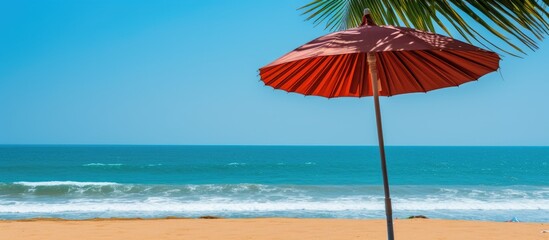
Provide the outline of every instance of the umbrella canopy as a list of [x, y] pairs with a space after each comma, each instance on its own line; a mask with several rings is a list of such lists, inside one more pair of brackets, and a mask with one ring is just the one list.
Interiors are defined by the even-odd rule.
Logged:
[[408, 28], [389, 26], [376, 26], [366, 8], [362, 23], [360, 27], [329, 34], [316, 39], [294, 50], [260, 69], [260, 76], [264, 83], [277, 89], [309, 95], [315, 95], [329, 98], [338, 97], [354, 97], [373, 96], [375, 109], [385, 200], [388, 239], [394, 240], [392, 212], [381, 119], [379, 96], [388, 96], [416, 92], [426, 92], [431, 90], [459, 85], [476, 79], [498, 69], [500, 59], [497, 54], [451, 38], [436, 34]]
[[331, 98], [336, 97], [360, 97], [373, 95], [371, 80], [367, 58], [367, 53], [373, 53], [377, 61], [377, 70], [381, 89], [378, 95], [387, 96], [415, 92], [425, 92], [436, 89], [458, 85], [475, 80], [485, 74], [497, 70], [500, 58], [497, 54], [451, 38], [436, 34], [404, 27], [364, 25], [356, 28], [332, 33], [316, 39], [294, 50], [260, 69], [260, 75], [265, 84], [285, 91]]

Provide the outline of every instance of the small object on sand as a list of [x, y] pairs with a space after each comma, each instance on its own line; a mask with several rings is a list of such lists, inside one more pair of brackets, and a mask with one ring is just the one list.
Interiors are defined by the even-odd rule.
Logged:
[[542, 230], [541, 233], [549, 233], [549, 230]]
[[409, 216], [408, 219], [414, 219], [419, 218], [423, 219], [427, 219], [429, 218], [423, 215], [412, 215], [414, 216]]
[[221, 217], [215, 216], [205, 215], [207, 216], [200, 216], [199, 219], [221, 219]]

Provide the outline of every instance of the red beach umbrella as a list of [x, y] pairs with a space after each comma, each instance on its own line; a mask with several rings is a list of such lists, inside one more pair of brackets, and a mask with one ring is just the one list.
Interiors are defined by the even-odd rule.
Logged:
[[379, 101], [379, 96], [388, 96], [416, 92], [425, 92], [441, 88], [456, 86], [476, 79], [499, 68], [499, 58], [497, 54], [448, 37], [415, 29], [392, 26], [377, 26], [372, 20], [368, 9], [365, 9], [362, 25], [358, 27], [325, 35], [301, 46], [260, 69], [260, 77], [265, 84], [277, 89], [309, 95], [323, 96], [329, 98], [374, 96], [374, 101], [385, 196], [385, 204], [388, 234], [388, 239], [394, 239], [391, 203], [387, 173]]

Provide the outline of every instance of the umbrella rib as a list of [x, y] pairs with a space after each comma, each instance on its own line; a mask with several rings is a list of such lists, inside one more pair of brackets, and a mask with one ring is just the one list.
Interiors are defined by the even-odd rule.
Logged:
[[341, 61], [339, 58], [335, 57], [337, 59], [333, 59], [334, 63], [330, 66], [328, 67], [327, 72], [325, 72], [322, 76], [322, 81], [319, 81], [313, 92], [313, 95], [328, 96], [326, 95], [324, 90], [330, 85], [332, 78], [330, 77], [334, 74], [333, 73], [332, 69], [337, 66], [338, 66], [340, 61]]
[[432, 64], [438, 61], [429, 61], [428, 60], [425, 55], [422, 55], [422, 51], [414, 51], [409, 54], [415, 56], [414, 60], [417, 60], [419, 64], [415, 65], [420, 73], [425, 74], [432, 77], [425, 78], [431, 87], [430, 86], [429, 91], [445, 87], [456, 86], [460, 86], [459, 82], [464, 83], [470, 81], [471, 79], [468, 74], [466, 78], [460, 79], [459, 75], [453, 76], [455, 75], [443, 75], [439, 74], [440, 70], [443, 65], [447, 66], [451, 64], [447, 62], [441, 62], [439, 60], [437, 65]]
[[[363, 81], [364, 67], [365, 61], [366, 63], [366, 58], [364, 57], [360, 57], [364, 54], [358, 53], [357, 56], [357, 62], [356, 64], [353, 72], [354, 72], [353, 76], [350, 81], [349, 84], [348, 92], [349, 96], [354, 96], [357, 95], [360, 97], [360, 91], [359, 86], [361, 86], [361, 82]], [[357, 91], [354, 91], [354, 95], [353, 94], [353, 90]], [[356, 75], [359, 74], [361, 75]]]
[[[443, 65], [451, 69], [462, 75], [466, 75], [469, 79], [470, 78], [472, 77], [461, 69], [456, 67], [452, 60], [448, 59], [448, 58], [441, 55], [439, 51], [431, 51], [430, 50], [429, 55], [436, 59], [441, 63], [436, 65], [439, 70], [440, 69], [445, 73], [444, 75], [446, 79], [452, 79], [457, 77], [452, 75], [447, 71], [446, 71], [442, 70], [442, 68], [442, 64]], [[448, 51], [443, 51], [444, 54], [448, 54], [450, 52]]]
[[343, 83], [349, 76], [350, 71], [348, 70], [352, 68], [353, 58], [354, 54], [347, 54], [349, 55], [345, 55], [345, 60], [340, 64], [342, 64], [342, 68], [339, 72], [337, 76], [336, 81], [332, 90], [331, 91], [330, 96], [335, 98], [337, 90], [340, 89], [343, 84]]
[[[472, 79], [476, 79], [476, 77], [471, 75], [471, 71], [462, 67], [458, 67], [454, 60], [452, 60], [447, 57], [441, 55], [434, 51], [432, 51], [433, 55], [443, 63], [447, 66], [463, 75], [467, 76], [467, 78]], [[459, 59], [465, 59], [458, 55], [457, 55], [451, 51], [441, 51], [445, 54], [448, 54]]]
[[[288, 90], [294, 92], [302, 85], [315, 70], [317, 70], [316, 68], [324, 62], [325, 58], [323, 57], [319, 57], [315, 58], [312, 58], [305, 62], [301, 61], [299, 62], [303, 62], [302, 66], [305, 70], [306, 71], [298, 76], [295, 76], [299, 74], [296, 72], [294, 72], [293, 77], [294, 75], [297, 79], [289, 86], [288, 85]], [[309, 64], [313, 65], [309, 67]]]
[[[358, 82], [358, 96], [361, 97], [363, 93], [363, 86], [365, 78], [366, 78], [366, 82], [368, 79], [368, 66], [369, 64], [365, 61], [367, 53], [359, 53], [359, 56], [363, 56], [358, 58], [362, 59], [361, 66], [359, 70], [360, 72], [360, 78]], [[366, 70], [366, 75], [365, 73]]]
[[[397, 89], [406, 89], [405, 85], [406, 85], [398, 75], [398, 71], [394, 70], [399, 68], [395, 65], [395, 64], [393, 60], [390, 59], [395, 59], [396, 57], [394, 52], [387, 52], [385, 53], [384, 54], [384, 59], [386, 59], [387, 65], [385, 66], [388, 66], [386, 72], [388, 76], [386, 81], [390, 81], [393, 82], [393, 78], [395, 83], [398, 82], [399, 86], [395, 88]], [[399, 94], [399, 90], [395, 90], [395, 94]], [[388, 68], [393, 69], [393, 71], [389, 72]]]
[[312, 95], [312, 91], [313, 93], [319, 85], [321, 83], [322, 83], [330, 69], [331, 64], [335, 61], [337, 61], [337, 57], [331, 56], [327, 56], [328, 57], [325, 57], [326, 65], [320, 69], [319, 70], [318, 74], [314, 75], [316, 76], [311, 76], [311, 83], [309, 87], [305, 90], [305, 95]]
[[[395, 58], [401, 63], [397, 66], [401, 66], [404, 70], [405, 69], [409, 76], [419, 85], [423, 92], [427, 92], [425, 88], [421, 82], [420, 82], [409, 68], [405, 62], [400, 58], [403, 56], [399, 56], [402, 54], [396, 54], [396, 53], [394, 54]], [[402, 53], [401, 51], [400, 53]]]
[[[457, 54], [458, 50], [453, 50], [455, 51], [446, 51], [449, 53], [455, 56], [465, 60], [468, 62], [473, 63], [477, 65], [479, 65], [487, 69], [488, 69], [492, 70], [493, 68], [485, 64], [484, 62], [475, 60], [475, 58], [469, 57], [463, 54]], [[477, 58], [477, 52], [469, 51], [458, 51], [461, 52], [465, 53], [474, 54]]]
[[[454, 81], [452, 77], [447, 77], [443, 70], [441, 69], [440, 64], [430, 64], [434, 62], [433, 61], [429, 61], [425, 56], [420, 58], [424, 64], [428, 64], [432, 69], [433, 70], [432, 72], [436, 74], [440, 78], [454, 86], [459, 86], [460, 84]], [[434, 59], [447, 66], [452, 67], [452, 66], [445, 61], [441, 59], [432, 51], [422, 51], [418, 53], [414, 53], [415, 55], [419, 55], [424, 54]]]
[[[267, 80], [266, 84], [273, 85], [274, 88], [280, 89], [282, 84], [283, 86], [286, 81], [287, 81], [288, 77], [291, 76], [293, 72], [299, 71], [302, 67], [296, 65], [299, 65], [299, 61], [296, 61], [285, 64], [282, 64], [274, 66], [271, 67], [271, 69], [267, 69], [264, 74], [264, 75], [268, 75], [266, 76], [272, 80]], [[291, 69], [297, 66], [297, 70], [288, 71], [288, 69]], [[275, 80], [279, 80], [279, 84], [275, 84]], [[271, 71], [273, 71], [273, 73], [269, 74], [267, 74]]]
[[264, 74], [269, 75], [270, 75], [270, 77], [274, 79], [278, 78], [286, 72], [285, 70], [289, 68], [293, 68], [297, 63], [297, 61], [293, 61], [295, 62], [290, 62], [273, 66], [272, 66], [265, 68], [264, 69]]
[[[440, 77], [438, 79], [434, 77], [434, 82], [432, 77], [428, 79], [430, 83], [435, 87], [430, 89], [430, 90], [438, 88], [440, 88], [441, 85], [436, 84], [437, 80], [441, 80], [445, 82], [445, 84], [446, 84], [450, 86], [457, 86], [460, 84], [457, 84], [453, 81], [451, 77], [442, 76], [438, 73], [438, 69], [437, 65], [433, 65], [431, 61], [427, 61], [424, 56], [420, 54], [424, 51], [410, 51], [409, 54], [412, 55], [414, 60], [419, 62], [423, 64], [416, 64], [417, 69], [422, 73], [427, 74], [425, 75], [437, 74], [435, 75]], [[417, 66], [428, 66], [428, 68], [427, 69], [423, 69]], [[443, 64], [448, 64], [445, 62], [443, 62]]]
[[381, 81], [386, 83], [387, 95], [388, 96], [392, 96], [392, 82], [389, 77], [389, 72], [388, 74], [389, 69], [385, 67], [385, 59], [383, 54], [376, 54], [377, 65], [380, 67], [377, 69], [382, 69], [382, 71], [377, 70], [379, 71], [377, 72], [383, 73], [383, 75], [377, 77], [381, 80], [382, 79], [386, 81]]
[[339, 74], [344, 67], [343, 66], [345, 65], [343, 65], [346, 61], [347, 55], [339, 55], [333, 57], [337, 58], [337, 59], [331, 69], [330, 74], [325, 77], [325, 83], [320, 87], [319, 91], [324, 94], [327, 98], [332, 98], [331, 93], [330, 88], [333, 89], [333, 87], [337, 81]]
[[[341, 71], [341, 72], [343, 76], [337, 79], [336, 86], [333, 88], [331, 96], [336, 96], [337, 92], [339, 92], [341, 88], [342, 88], [345, 82], [350, 75], [345, 74], [345, 73], [349, 73], [351, 74], [355, 71], [353, 71], [356, 59], [355, 56], [357, 56], [357, 54], [351, 54], [353, 55], [348, 55], [349, 57], [346, 62], [349, 64], [344, 64], [345, 70], [346, 71]], [[348, 69], [352, 71], [347, 71]]]
[[[465, 68], [460, 65], [461, 66], [456, 67], [456, 69], [457, 69], [469, 77], [469, 78], [474, 79], [476, 78], [474, 73], [469, 69]], [[451, 51], [446, 51], [447, 53], [453, 56], [462, 60], [465, 60], [469, 62], [468, 59], [456, 54]], [[474, 64], [479, 65], [478, 63], [474, 63]]]

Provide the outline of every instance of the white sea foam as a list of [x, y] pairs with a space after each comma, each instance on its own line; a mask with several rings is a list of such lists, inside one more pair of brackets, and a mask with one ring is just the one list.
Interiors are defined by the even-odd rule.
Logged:
[[227, 164], [227, 165], [231, 166], [235, 166], [246, 165], [246, 163], [232, 162]]
[[151, 167], [161, 166], [164, 164], [149, 164], [146, 166]]
[[90, 163], [82, 165], [83, 166], [121, 166], [125, 164], [117, 163]]
[[[310, 201], [296, 200], [290, 201], [286, 200], [282, 201], [238, 201], [230, 198], [216, 197], [194, 201], [179, 201], [171, 198], [161, 197], [150, 197], [142, 200], [119, 199], [87, 200], [81, 199], [58, 203], [30, 202], [0, 202], [0, 213], [48, 213], [71, 212], [104, 212], [108, 211], [125, 212], [137, 211], [142, 212], [173, 212], [182, 213], [205, 212], [266, 212], [289, 211], [313, 211], [326, 212], [349, 211], [380, 211], [384, 209], [383, 199], [354, 199], [350, 198], [334, 199], [326, 201]], [[542, 199], [538, 200], [526, 200], [520, 201], [516, 200], [504, 202], [490, 202], [465, 199], [448, 200], [444, 201], [431, 199], [423, 201], [416, 199], [394, 199], [393, 207], [395, 211], [456, 210], [483, 210], [487, 211], [496, 210], [536, 210], [549, 211], [549, 200]]]
[[[0, 218], [17, 218], [37, 216], [54, 216], [74, 218], [88, 217], [147, 216], [198, 216], [202, 214], [213, 214], [225, 216], [283, 216], [306, 217], [348, 217], [383, 216], [384, 204], [382, 190], [371, 186], [329, 186], [246, 184], [155, 185], [145, 184], [121, 184], [110, 182], [49, 181], [51, 182], [14, 182], [28, 187], [24, 188], [14, 187], [5, 183], [1, 189], [8, 198], [0, 198]], [[444, 188], [433, 186], [394, 186], [393, 207], [396, 214], [415, 214], [419, 213], [434, 217], [472, 219], [485, 217], [485, 219], [499, 219], [514, 214], [528, 212], [534, 216], [535, 221], [548, 221], [549, 211], [549, 188], [543, 187], [464, 187]]]
[[118, 183], [112, 182], [87, 182], [67, 181], [53, 181], [35, 182], [31, 182], [22, 181], [18, 182], [14, 182], [13, 184], [16, 184], [33, 187], [44, 186], [55, 186], [64, 185], [64, 186], [68, 185], [81, 187], [86, 186], [101, 186], [114, 185], [118, 185]]

